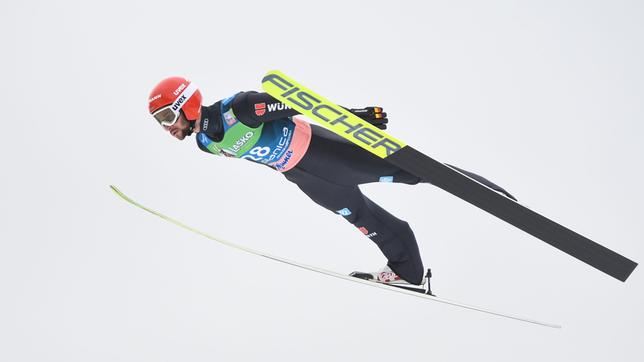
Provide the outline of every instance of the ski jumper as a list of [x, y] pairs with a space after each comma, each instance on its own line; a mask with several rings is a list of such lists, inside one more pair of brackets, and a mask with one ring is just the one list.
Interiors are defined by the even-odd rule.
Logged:
[[[288, 180], [294, 183], [316, 203], [343, 217], [377, 245], [388, 261], [387, 265], [402, 278], [413, 284], [421, 284], [424, 270], [417, 242], [409, 224], [386, 211], [362, 193], [358, 185], [375, 182], [414, 184], [425, 181], [366, 151], [326, 129], [309, 123], [297, 115], [297, 112], [265, 93], [242, 92], [207, 107], [202, 107], [201, 130], [197, 135], [198, 146], [205, 152], [246, 159], [263, 164], [283, 173]], [[478, 175], [459, 169], [458, 170], [494, 189], [507, 194], [503, 189]]]

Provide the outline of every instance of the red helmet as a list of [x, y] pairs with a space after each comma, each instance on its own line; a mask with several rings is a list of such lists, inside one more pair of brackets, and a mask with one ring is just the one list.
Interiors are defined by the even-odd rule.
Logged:
[[186, 119], [192, 123], [200, 119], [201, 104], [202, 98], [201, 94], [196, 85], [183, 77], [170, 77], [163, 80], [156, 85], [150, 94], [149, 99], [149, 111], [161, 125], [169, 126], [174, 125], [179, 117], [180, 111], [183, 111]]

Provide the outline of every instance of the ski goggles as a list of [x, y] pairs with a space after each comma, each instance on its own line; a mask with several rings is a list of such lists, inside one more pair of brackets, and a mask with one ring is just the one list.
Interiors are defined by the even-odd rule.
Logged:
[[175, 124], [179, 118], [181, 109], [197, 90], [197, 86], [191, 82], [177, 97], [173, 103], [167, 106], [163, 107], [151, 114], [157, 121], [161, 126], [171, 126]]

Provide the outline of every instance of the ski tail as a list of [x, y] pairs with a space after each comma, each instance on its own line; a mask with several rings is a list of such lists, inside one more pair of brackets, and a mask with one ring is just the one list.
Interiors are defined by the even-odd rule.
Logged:
[[[631, 260], [571, 230], [543, 216], [508, 198], [501, 196], [495, 191], [476, 181], [467, 177], [462, 177], [459, 172], [444, 166], [439, 162], [408, 146], [396, 153], [390, 156], [391, 160], [404, 169], [413, 171], [421, 177], [427, 178], [430, 183], [476, 206], [547, 243], [556, 248], [599, 270], [623, 282], [627, 280], [638, 264]], [[424, 165], [426, 169], [419, 169], [418, 165]]]

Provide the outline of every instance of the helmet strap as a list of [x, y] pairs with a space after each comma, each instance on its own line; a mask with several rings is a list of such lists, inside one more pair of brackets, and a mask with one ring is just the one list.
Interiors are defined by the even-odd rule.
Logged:
[[196, 123], [195, 122], [195, 121], [188, 120], [183, 110], [181, 108], [179, 111], [181, 114], [184, 120], [188, 123], [189, 127], [186, 131], [186, 137], [192, 135]]
[[188, 136], [192, 135], [195, 126], [195, 122], [192, 122], [188, 121], [189, 123], [189, 127], [186, 132], [186, 136]]

